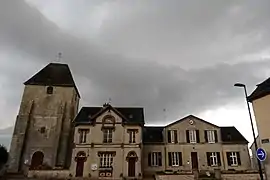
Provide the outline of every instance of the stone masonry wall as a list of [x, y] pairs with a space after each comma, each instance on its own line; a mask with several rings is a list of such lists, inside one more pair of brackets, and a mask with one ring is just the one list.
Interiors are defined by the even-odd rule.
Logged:
[[[55, 165], [66, 166], [67, 150], [70, 144], [70, 136], [69, 138], [71, 122], [77, 112], [77, 106], [79, 99], [73, 87], [54, 87], [53, 94], [46, 94], [46, 86], [29, 85], [25, 87], [23, 95], [20, 109], [16, 123], [10, 150], [10, 166], [9, 171], [18, 172], [19, 167], [23, 166], [24, 162], [28, 160], [28, 166], [31, 162], [32, 156], [37, 150], [43, 152], [44, 156], [44, 162], [50, 166], [54, 167]], [[30, 102], [34, 102], [34, 108], [32, 111], [31, 116], [29, 116]], [[40, 130], [45, 127], [45, 132]]]
[[12, 172], [16, 172], [19, 170], [20, 166], [20, 161], [24, 147], [24, 141], [27, 134], [27, 130], [29, 126], [29, 122], [31, 117], [31, 112], [33, 108], [34, 104], [34, 102], [33, 101], [29, 102], [22, 102], [21, 107], [21, 109], [24, 109], [23, 113], [20, 113], [17, 117], [14, 130], [10, 148], [9, 156], [10, 154], [9, 163], [9, 171]]

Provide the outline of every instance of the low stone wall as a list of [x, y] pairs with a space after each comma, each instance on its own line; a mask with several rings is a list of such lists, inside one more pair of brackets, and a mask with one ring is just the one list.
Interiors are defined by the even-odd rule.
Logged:
[[175, 175], [173, 174], [169, 175], [169, 174], [167, 175], [156, 175], [155, 178], [157, 180], [194, 180], [194, 175], [192, 174], [179, 174]]
[[247, 173], [237, 174], [233, 173], [235, 174], [221, 174], [221, 179], [224, 180], [260, 180], [260, 177], [258, 173], [254, 174], [256, 173]]
[[29, 175], [26, 175], [30, 178], [39, 178], [50, 179], [48, 178], [62, 179], [69, 178], [70, 172], [69, 170], [29, 170], [27, 174]]
[[202, 179], [206, 179], [233, 180], [260, 180], [260, 177], [257, 171], [216, 171], [215, 173], [210, 176], [212, 177], [201, 177], [202, 174], [199, 174], [195, 172], [191, 173], [170, 174], [159, 174], [155, 175], [155, 179], [158, 180], [187, 180]]

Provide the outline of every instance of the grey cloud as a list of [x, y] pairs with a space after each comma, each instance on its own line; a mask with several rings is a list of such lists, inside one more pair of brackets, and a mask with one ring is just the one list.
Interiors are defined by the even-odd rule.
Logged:
[[[104, 21], [104, 34], [100, 34], [101, 39], [113, 50], [119, 52], [123, 52], [133, 56], [144, 57], [153, 57], [161, 61], [167, 58], [177, 64], [191, 68], [195, 66], [200, 67], [198, 58], [199, 56], [205, 65], [211, 65], [223, 61], [230, 62], [234, 61], [235, 57], [243, 53], [252, 53], [269, 46], [269, 36], [268, 29], [270, 28], [268, 19], [269, 15], [269, 2], [265, 1], [259, 3], [252, 1], [243, 1], [239, 2], [233, 1], [206, 1], [200, 2], [196, 1], [175, 1], [170, 3], [163, 1], [150, 1], [145, 7], [143, 12], [140, 8], [135, 9], [133, 13], [126, 12], [124, 15], [120, 10], [127, 6], [121, 4], [115, 11], [120, 12], [110, 19], [115, 19], [120, 21]], [[232, 8], [239, 7], [237, 12], [232, 13]], [[129, 48], [126, 44], [132, 44], [133, 48]], [[161, 50], [162, 54], [158, 53]]]
[[[19, 54], [23, 53], [26, 56], [20, 56], [15, 63], [11, 57], [9, 63], [14, 65], [20, 63], [25, 63], [24, 58], [29, 58], [28, 62], [35, 62], [35, 66], [28, 66], [27, 72], [22, 71], [18, 71], [19, 67], [15, 66], [9, 67], [8, 78], [12, 79], [12, 83], [5, 87], [5, 93], [11, 89], [21, 87], [21, 83], [34, 73], [32, 69], [37, 71], [39, 63], [43, 65], [53, 59], [55, 54], [59, 51], [63, 52], [64, 62], [67, 62], [76, 76], [77, 83], [82, 94], [84, 105], [100, 105], [111, 97], [114, 105], [125, 106], [141, 106], [145, 107], [147, 120], [153, 122], [160, 122], [164, 117], [163, 109], [166, 108], [170, 114], [168, 119], [174, 119], [186, 114], [196, 113], [232, 102], [235, 98], [240, 96], [241, 91], [235, 91], [232, 86], [235, 81], [241, 81], [253, 85], [265, 78], [260, 75], [256, 75], [258, 70], [267, 70], [270, 64], [269, 60], [261, 61], [254, 63], [243, 62], [234, 64], [220, 64], [221, 60], [209, 59], [215, 62], [213, 66], [188, 70], [177, 66], [167, 66], [161, 65], [156, 62], [139, 60], [135, 58], [128, 58], [123, 55], [108, 53], [103, 49], [96, 45], [82, 38], [75, 37], [65, 32], [49, 21], [36, 9], [30, 7], [22, 1], [1, 1], [0, 4], [0, 49], [8, 49]], [[190, 59], [195, 63], [207, 61], [206, 57], [195, 56], [199, 47], [195, 46], [193, 54], [195, 59]], [[13, 102], [19, 103], [19, 96], [14, 99], [10, 96], [6, 96]], [[179, 62], [188, 63], [186, 59], [181, 59], [186, 56], [179, 56]], [[163, 56], [161, 49], [157, 49], [155, 54]], [[227, 12], [227, 5], [224, 11], [220, 5], [220, 11]], [[132, 48], [132, 41], [125, 45]], [[10, 104], [9, 107], [14, 108], [14, 104]], [[220, 17], [211, 17], [213, 20]], [[171, 44], [167, 46], [176, 46], [175, 44]], [[1, 65], [0, 70], [5, 69]], [[206, 5], [199, 5], [206, 8]], [[16, 9], [16, 11], [11, 11], [11, 9]], [[4, 64], [8, 63], [1, 60]]]

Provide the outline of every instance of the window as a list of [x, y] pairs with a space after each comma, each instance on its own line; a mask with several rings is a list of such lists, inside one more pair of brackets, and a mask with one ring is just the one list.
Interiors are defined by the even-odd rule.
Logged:
[[53, 94], [53, 88], [54, 87], [51, 86], [47, 87], [47, 94]]
[[87, 137], [87, 135], [89, 131], [88, 129], [80, 129], [78, 130], [79, 134], [79, 143], [86, 143]]
[[162, 166], [162, 156], [161, 152], [152, 152], [148, 154], [148, 166]]
[[113, 164], [113, 154], [109, 153], [101, 153], [99, 157], [100, 157], [100, 167], [103, 168], [111, 168]]
[[217, 135], [217, 131], [215, 130], [206, 130], [205, 133], [205, 141], [209, 143], [213, 143], [217, 142], [218, 138]]
[[199, 143], [200, 141], [200, 139], [199, 130], [187, 130], [186, 133], [187, 143]]
[[191, 130], [190, 132], [189, 130], [190, 143], [196, 143], [196, 131], [195, 130]]
[[208, 166], [219, 166], [221, 165], [220, 154], [219, 152], [207, 152], [207, 160]]
[[168, 143], [177, 143], [178, 141], [177, 134], [177, 130], [168, 130]]
[[45, 133], [46, 129], [45, 127], [41, 127], [40, 129], [40, 133], [43, 134]]
[[128, 129], [129, 137], [129, 143], [135, 143], [136, 141], [136, 134], [137, 130], [135, 129], [130, 129], [129, 131]]
[[112, 129], [110, 128], [106, 129], [104, 129], [103, 132], [103, 143], [112, 143]]
[[238, 152], [227, 152], [227, 157], [228, 165], [231, 166], [237, 166], [241, 165], [240, 153]]
[[169, 162], [169, 166], [182, 166], [182, 153], [180, 152], [169, 152], [168, 154]]
[[231, 134], [227, 134], [227, 140], [230, 141], [232, 140], [232, 138]]
[[200, 141], [199, 130], [186, 130], [186, 133], [187, 143], [199, 143]]
[[263, 139], [261, 140], [262, 144], [269, 143], [269, 139]]

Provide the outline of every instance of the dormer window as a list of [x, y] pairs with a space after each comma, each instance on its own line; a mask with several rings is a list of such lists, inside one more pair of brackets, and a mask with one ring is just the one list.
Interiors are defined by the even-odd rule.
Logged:
[[53, 94], [53, 88], [54, 87], [51, 86], [47, 87], [47, 94]]
[[230, 142], [232, 139], [232, 138], [231, 134], [227, 134], [227, 138]]

